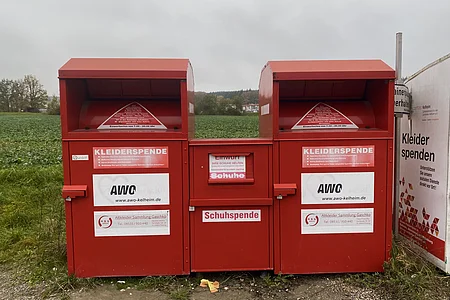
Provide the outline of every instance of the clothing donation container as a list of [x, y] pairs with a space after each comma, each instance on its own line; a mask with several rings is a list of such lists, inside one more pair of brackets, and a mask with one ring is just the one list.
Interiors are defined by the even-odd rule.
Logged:
[[260, 137], [273, 139], [274, 221], [274, 269], [276, 273], [298, 274], [315, 273], [368, 272], [382, 271], [384, 262], [388, 260], [391, 247], [392, 210], [394, 90], [395, 72], [381, 60], [347, 60], [329, 61], [269, 61], [262, 70], [259, 89], [260, 97]]
[[188, 139], [194, 132], [194, 87], [192, 67], [187, 59], [149, 59], [81, 58], [70, 60], [59, 69], [64, 177], [63, 198], [65, 198], [68, 271], [78, 277], [131, 276], [188, 274], [190, 270], [188, 216]]

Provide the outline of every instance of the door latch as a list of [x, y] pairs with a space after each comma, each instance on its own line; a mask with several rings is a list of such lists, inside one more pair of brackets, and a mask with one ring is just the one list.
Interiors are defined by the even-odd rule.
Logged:
[[290, 184], [274, 184], [274, 194], [278, 200], [282, 200], [284, 196], [285, 197], [289, 195], [293, 195], [296, 194], [297, 187], [298, 186], [294, 183]]
[[82, 198], [86, 197], [87, 193], [87, 185], [64, 185], [62, 191], [62, 198], [66, 201], [70, 202], [73, 199], [78, 197]]

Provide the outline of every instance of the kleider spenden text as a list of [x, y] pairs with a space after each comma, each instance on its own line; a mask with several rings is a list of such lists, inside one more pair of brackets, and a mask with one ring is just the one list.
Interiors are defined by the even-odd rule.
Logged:
[[[415, 159], [423, 161], [427, 161], [434, 162], [435, 160], [435, 153], [433, 152], [426, 151], [424, 147], [420, 150], [416, 150], [402, 149], [401, 152], [401, 156], [406, 160], [411, 159]], [[418, 145], [419, 146], [427, 146], [429, 142], [430, 138], [429, 136], [425, 136], [420, 133], [416, 134], [402, 133], [402, 144]]]

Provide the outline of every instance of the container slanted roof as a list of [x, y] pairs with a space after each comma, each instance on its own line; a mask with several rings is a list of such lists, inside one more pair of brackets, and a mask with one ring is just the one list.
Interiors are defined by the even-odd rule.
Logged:
[[173, 79], [185, 79], [187, 75], [187, 71], [190, 66], [189, 59], [167, 59], [145, 58], [72, 58], [59, 69], [59, 78], [119, 78], [123, 79], [130, 78], [150, 78]]
[[267, 65], [270, 67], [274, 75], [274, 79], [279, 80], [328, 80], [351, 79], [395, 79], [395, 71], [381, 60], [294, 60], [290, 61], [269, 61]]

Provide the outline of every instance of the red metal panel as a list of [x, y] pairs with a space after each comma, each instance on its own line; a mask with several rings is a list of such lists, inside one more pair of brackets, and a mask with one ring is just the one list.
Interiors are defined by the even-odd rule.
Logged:
[[[65, 206], [66, 228], [66, 244], [67, 258], [68, 274], [74, 274], [75, 270], [74, 261], [74, 256], [73, 249], [74, 245], [73, 240], [73, 231], [72, 208], [72, 203], [68, 201], [65, 201]], [[67, 142], [63, 142], [62, 145], [63, 170], [64, 174], [64, 184], [68, 186], [71, 182], [69, 145]]]
[[386, 192], [386, 237], [386, 244], [385, 249], [386, 253], [385, 257], [385, 261], [389, 261], [391, 257], [392, 241], [393, 216], [392, 212], [393, 208], [392, 200], [393, 202], [394, 174], [394, 140], [387, 140], [387, 157], [388, 165], [387, 163], [386, 182], [387, 180], [386, 187], [387, 185]]
[[194, 81], [193, 70], [191, 65], [189, 62], [189, 65], [186, 83], [187, 81], [187, 106], [186, 108], [188, 112], [188, 133], [189, 139], [193, 139], [195, 136], [195, 102]]
[[[77, 198], [72, 201], [72, 228], [74, 244], [74, 272], [77, 277], [124, 276], [168, 275], [185, 274], [189, 272], [186, 268], [189, 263], [184, 245], [187, 241], [185, 235], [187, 219], [183, 217], [183, 210], [188, 202], [183, 200], [183, 187], [188, 185], [187, 178], [182, 166], [186, 161], [186, 142], [165, 142], [161, 141], [131, 142], [98, 141], [96, 142], [71, 142], [70, 147], [70, 154], [81, 155], [89, 155], [89, 160], [71, 161], [71, 183], [76, 185], [87, 184], [89, 193], [86, 198]], [[169, 173], [169, 185], [170, 205], [133, 205], [120, 206], [111, 204], [110, 206], [93, 206], [93, 183], [92, 174], [123, 174], [123, 178], [129, 174], [148, 174]], [[126, 214], [127, 211], [153, 211], [156, 210], [170, 210], [170, 235], [132, 236], [120, 233], [116, 236], [94, 236], [94, 212], [120, 212]], [[115, 169], [93, 169], [93, 147], [138, 147], [168, 146], [169, 160], [168, 168], [159, 168], [147, 169], [143, 168]]]
[[[221, 271], [256, 270], [266, 270], [270, 269], [270, 237], [269, 239], [270, 211], [269, 206], [220, 207], [213, 206], [209, 207], [196, 207], [195, 211], [192, 215], [191, 229], [193, 242], [192, 247], [192, 272]], [[202, 216], [205, 211], [211, 211], [215, 212], [226, 211], [232, 213], [238, 211], [260, 211], [260, 217], [261, 221], [249, 222], [202, 222]]]
[[190, 217], [189, 210], [189, 149], [187, 140], [182, 142], [183, 162], [182, 166], [183, 172], [183, 182], [182, 186], [183, 192], [183, 203], [182, 207], [183, 221], [183, 274], [190, 274], [190, 235], [189, 224], [190, 226], [189, 217]]
[[[281, 274], [281, 236], [280, 205], [280, 201], [274, 199], [273, 212], [274, 210], [273, 225], [273, 260], [274, 274]], [[275, 141], [273, 147], [273, 184], [280, 184], [280, 142]]]
[[272, 129], [273, 127], [273, 115], [274, 117], [273, 108], [273, 75], [270, 66], [266, 65], [262, 71], [259, 83], [259, 136], [267, 138], [272, 137], [273, 133]]
[[[392, 212], [387, 208], [386, 193], [388, 187], [387, 180], [388, 166], [387, 141], [379, 140], [362, 140], [356, 141], [349, 140], [332, 142], [318, 141], [314, 142], [294, 141], [286, 141], [280, 142], [280, 183], [295, 183], [299, 188], [295, 196], [288, 196], [279, 201], [280, 211], [280, 228], [275, 233], [281, 241], [280, 266], [281, 273], [295, 273], [299, 274], [318, 273], [365, 272], [382, 271], [386, 252], [385, 246], [388, 221], [388, 215]], [[301, 173], [332, 173], [356, 172], [374, 172], [375, 176], [374, 189], [374, 203], [336, 204], [305, 204], [301, 198], [303, 186], [301, 180]], [[318, 211], [322, 209], [344, 209], [347, 208], [374, 208], [374, 230], [370, 233], [345, 233], [301, 234], [301, 210], [306, 209]], [[340, 146], [375, 145], [375, 167], [342, 167], [302, 168], [302, 147], [307, 146]]]

